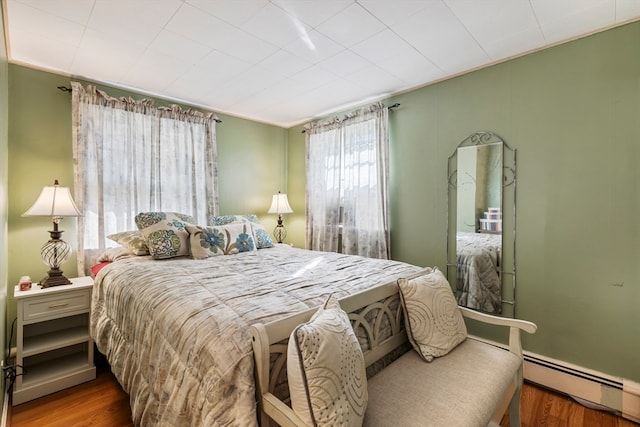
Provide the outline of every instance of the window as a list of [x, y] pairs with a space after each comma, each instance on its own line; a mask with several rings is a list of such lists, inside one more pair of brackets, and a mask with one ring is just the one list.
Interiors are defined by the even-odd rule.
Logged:
[[137, 229], [134, 220], [137, 213], [144, 211], [173, 211], [192, 215], [200, 223], [206, 223], [209, 216], [217, 214], [215, 115], [188, 110], [184, 111], [176, 106], [169, 108], [158, 107], [150, 100], [115, 99], [91, 86], [85, 87], [73, 82], [73, 116], [75, 199], [84, 215], [80, 218], [78, 230], [78, 271], [85, 271], [93, 264], [94, 260], [110, 243], [105, 237], [113, 233]]
[[[344, 119], [315, 124], [307, 126], [307, 247], [317, 250], [327, 250], [378, 258], [389, 258], [388, 237], [388, 112], [386, 107], [377, 104], [371, 107], [359, 110]], [[341, 240], [339, 230], [342, 225]]]

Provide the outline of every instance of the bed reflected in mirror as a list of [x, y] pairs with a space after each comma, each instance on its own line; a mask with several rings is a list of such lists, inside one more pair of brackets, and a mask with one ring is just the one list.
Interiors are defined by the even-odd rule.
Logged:
[[449, 159], [449, 211], [447, 276], [454, 289], [459, 305], [485, 312], [513, 317], [515, 313], [515, 246], [514, 241], [515, 219], [515, 150], [510, 149], [500, 137], [490, 132], [478, 132], [463, 140]]

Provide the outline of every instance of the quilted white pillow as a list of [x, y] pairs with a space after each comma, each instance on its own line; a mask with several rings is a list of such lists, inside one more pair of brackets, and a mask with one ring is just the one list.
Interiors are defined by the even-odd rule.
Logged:
[[319, 426], [362, 426], [368, 398], [366, 373], [364, 359], [360, 346], [351, 326], [348, 316], [340, 307], [338, 300], [331, 295], [324, 306], [317, 311], [309, 322], [298, 326], [291, 334], [288, 345], [287, 368], [288, 381], [292, 406], [295, 412], [310, 425]]
[[423, 275], [410, 279], [399, 279], [398, 283], [403, 304], [406, 326], [409, 340], [414, 348], [426, 362], [432, 361], [434, 357], [444, 356], [465, 339], [467, 335], [467, 329], [448, 281], [438, 269], [427, 269]]

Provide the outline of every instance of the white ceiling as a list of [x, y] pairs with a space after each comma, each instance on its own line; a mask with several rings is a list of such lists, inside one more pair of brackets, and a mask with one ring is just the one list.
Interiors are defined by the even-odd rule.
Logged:
[[4, 0], [7, 37], [11, 62], [126, 88], [250, 119], [287, 127], [346, 108], [414, 88], [534, 50], [640, 18], [640, 0], [106, 0]]

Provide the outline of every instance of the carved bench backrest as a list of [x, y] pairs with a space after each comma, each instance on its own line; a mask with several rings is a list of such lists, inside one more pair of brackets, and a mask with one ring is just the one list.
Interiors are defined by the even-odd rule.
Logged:
[[[396, 281], [340, 299], [340, 304], [343, 310], [348, 313], [352, 326], [362, 348], [367, 368], [367, 376], [371, 376], [396, 359], [410, 348], [404, 324], [404, 315]], [[288, 403], [288, 387], [286, 381], [286, 364], [287, 346], [290, 333], [296, 326], [309, 320], [316, 310], [312, 309], [299, 314], [264, 325], [268, 338], [269, 365], [267, 385], [257, 381], [258, 393], [262, 387]]]

